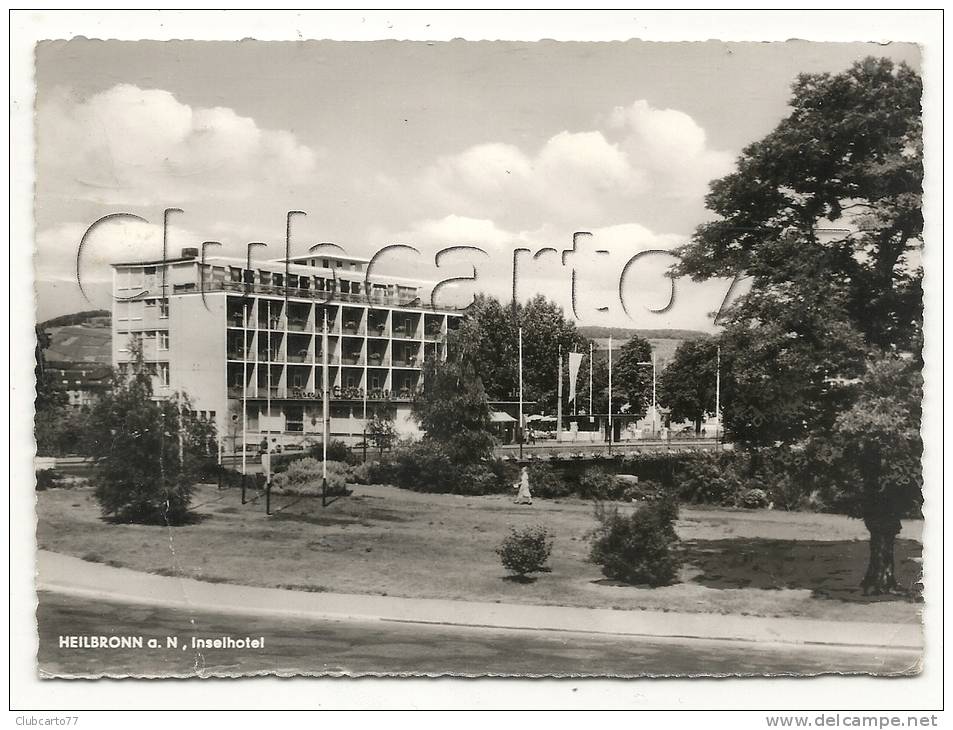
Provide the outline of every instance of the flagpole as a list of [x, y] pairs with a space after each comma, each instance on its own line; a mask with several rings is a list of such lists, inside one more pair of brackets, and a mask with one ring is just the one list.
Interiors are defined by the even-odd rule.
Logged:
[[[578, 416], [578, 395], [577, 391], [578, 377], [578, 365], [576, 371], [576, 373], [572, 385], [573, 395], [574, 393], [573, 402], [573, 412], [574, 416]], [[578, 353], [578, 345], [574, 345], [574, 353]], [[578, 423], [577, 428], [578, 430]]]
[[323, 308], [322, 356], [322, 413], [323, 423], [322, 446], [322, 506], [326, 506], [327, 486], [327, 451], [329, 435], [329, 397], [328, 380], [329, 376], [328, 357], [327, 308]]
[[562, 371], [561, 348], [561, 342], [558, 347], [558, 374], [557, 405], [557, 433], [556, 437], [557, 445], [561, 442], [562, 426]]
[[609, 452], [611, 455], [611, 448], [613, 441], [612, 418], [612, 338], [610, 334], [608, 346], [608, 425], [609, 447]]
[[589, 412], [590, 416], [594, 416], [593, 409], [593, 343], [590, 341], [589, 384]]
[[653, 420], [653, 438], [657, 436], [658, 422], [658, 416], [656, 396], [656, 354], [653, 350], [652, 357], [652, 386]]
[[717, 444], [721, 427], [720, 391], [720, 344], [716, 350], [716, 429], [715, 433], [716, 443]]
[[519, 429], [519, 457], [522, 462], [523, 454], [524, 430], [523, 395], [523, 353], [522, 328], [518, 328], [518, 350], [519, 358], [518, 365], [519, 371], [518, 375], [519, 389], [519, 419], [518, 423]]

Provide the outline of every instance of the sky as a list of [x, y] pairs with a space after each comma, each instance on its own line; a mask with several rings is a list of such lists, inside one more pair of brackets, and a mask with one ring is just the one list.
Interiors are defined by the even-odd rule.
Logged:
[[[479, 290], [509, 301], [515, 284], [519, 300], [543, 292], [584, 325], [708, 330], [731, 282], [670, 281], [664, 274], [675, 259], [670, 253], [710, 216], [703, 203], [710, 181], [731, 172], [742, 149], [771, 131], [786, 114], [790, 87], [799, 72], [838, 72], [867, 55], [888, 56], [919, 68], [919, 49], [913, 44], [577, 42], [285, 42], [98, 41], [82, 39], [39, 43], [36, 53], [36, 267], [38, 319], [109, 304], [110, 262], [160, 256], [163, 210], [170, 207], [169, 251], [219, 241], [210, 251], [243, 258], [248, 241], [265, 241], [264, 259], [283, 256], [287, 210], [305, 211], [292, 220], [292, 253], [329, 241], [365, 258], [389, 244], [409, 246], [383, 255], [379, 270], [432, 281], [475, 275], [478, 279], [441, 288], [439, 303], [463, 306]], [[87, 228], [100, 216], [130, 212], [146, 221], [117, 218], [90, 234], [80, 267], [88, 302], [76, 284], [76, 249]], [[446, 247], [467, 247], [434, 257]]]

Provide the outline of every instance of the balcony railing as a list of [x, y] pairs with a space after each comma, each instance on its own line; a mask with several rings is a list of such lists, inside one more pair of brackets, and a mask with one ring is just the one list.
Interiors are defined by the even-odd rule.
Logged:
[[304, 332], [308, 330], [308, 321], [303, 319], [288, 319], [288, 329], [292, 331]]
[[311, 363], [311, 356], [309, 352], [305, 351], [306, 352], [292, 353], [288, 353], [287, 359], [289, 362], [298, 363]]
[[204, 291], [209, 292], [223, 291], [241, 294], [262, 294], [309, 299], [320, 302], [338, 301], [364, 305], [395, 306], [399, 307], [412, 305], [416, 309], [436, 311], [456, 311], [454, 307], [434, 307], [416, 297], [395, 295], [389, 296], [330, 292], [299, 288], [260, 284], [248, 284], [229, 281], [225, 282], [205, 282]]

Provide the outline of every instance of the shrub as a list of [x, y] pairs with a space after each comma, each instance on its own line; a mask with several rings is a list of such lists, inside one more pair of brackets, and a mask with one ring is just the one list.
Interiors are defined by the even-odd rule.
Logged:
[[613, 474], [598, 466], [586, 468], [579, 477], [578, 482], [579, 496], [585, 499], [602, 500], [615, 499], [622, 494], [622, 485], [619, 479]]
[[664, 497], [665, 493], [661, 486], [656, 482], [649, 480], [640, 480], [637, 482], [623, 481], [620, 494], [618, 498], [623, 501], [653, 502]]
[[[271, 453], [271, 470], [274, 475], [286, 470], [290, 464], [309, 458], [321, 461], [323, 457], [323, 445], [319, 443], [297, 453]], [[350, 449], [343, 441], [333, 439], [328, 443], [327, 456], [328, 461], [342, 462], [347, 465], [355, 466], [361, 463], [361, 458]]]
[[536, 526], [522, 529], [512, 528], [510, 533], [496, 550], [500, 558], [503, 567], [521, 577], [534, 572], [540, 572], [546, 570], [545, 565], [550, 556], [553, 543], [552, 535], [543, 526]]
[[751, 509], [765, 508], [769, 503], [768, 496], [765, 490], [758, 488], [748, 488], [742, 495], [740, 501], [741, 506]]
[[431, 440], [423, 440], [405, 445], [398, 449], [395, 455], [394, 480], [398, 486], [415, 491], [444, 493], [453, 492], [459, 481], [460, 469], [453, 462], [447, 450], [438, 442]]
[[674, 530], [674, 520], [677, 515], [677, 503], [672, 499], [663, 499], [656, 503], [647, 505], [627, 516], [620, 514], [617, 507], [606, 507], [601, 504], [597, 505], [596, 515], [599, 525], [593, 533], [590, 557], [593, 562], [600, 565], [605, 576], [611, 579], [633, 584], [647, 584], [653, 587], [669, 584], [675, 579], [679, 565], [679, 560], [673, 549], [678, 540]]
[[481, 495], [498, 493], [504, 490], [505, 484], [499, 475], [487, 464], [481, 463], [468, 466], [461, 470], [457, 488], [454, 493], [469, 495]]
[[743, 488], [737, 474], [736, 463], [733, 452], [727, 455], [702, 453], [683, 461], [677, 473], [678, 493], [682, 499], [694, 503], [734, 506], [737, 502], [737, 496]]
[[[293, 462], [282, 472], [274, 476], [272, 483], [272, 490], [280, 493], [306, 495], [320, 495], [322, 490], [323, 471], [321, 462], [312, 458], [304, 458]], [[344, 463], [333, 461], [327, 461], [327, 484], [329, 493], [339, 493], [343, 491], [350, 476], [349, 467]]]
[[562, 473], [547, 463], [531, 463], [529, 467], [530, 490], [533, 496], [543, 498], [559, 498], [571, 495], [573, 491], [572, 485]]
[[53, 469], [40, 469], [35, 472], [36, 482], [36, 491], [42, 491], [59, 486], [63, 476]]
[[387, 456], [377, 461], [367, 462], [367, 483], [372, 484], [397, 484], [397, 475], [396, 463], [393, 458], [394, 457]]

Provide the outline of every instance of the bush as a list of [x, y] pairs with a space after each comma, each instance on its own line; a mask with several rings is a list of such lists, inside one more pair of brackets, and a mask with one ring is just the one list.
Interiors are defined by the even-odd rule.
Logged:
[[573, 487], [569, 480], [559, 471], [547, 463], [531, 463], [529, 467], [530, 490], [534, 497], [553, 499], [569, 496], [574, 492]]
[[682, 462], [677, 473], [678, 495], [687, 502], [728, 506], [735, 506], [743, 487], [737, 473], [737, 461], [733, 451], [725, 454], [700, 453]]
[[602, 567], [603, 574], [608, 578], [632, 584], [647, 584], [654, 587], [670, 584], [675, 578], [680, 564], [674, 548], [678, 540], [674, 530], [674, 521], [677, 515], [677, 504], [674, 499], [664, 499], [652, 504], [647, 505], [627, 516], [621, 515], [616, 507], [596, 506], [596, 517], [599, 524], [592, 535], [591, 560]]
[[742, 495], [740, 501], [741, 506], [750, 509], [755, 509], [767, 507], [769, 503], [767, 492], [760, 488], [749, 488]]
[[443, 445], [433, 440], [420, 440], [403, 446], [396, 451], [394, 462], [394, 480], [398, 486], [415, 491], [423, 492], [452, 493], [459, 484], [460, 470], [451, 459], [450, 455]]
[[35, 472], [36, 482], [36, 491], [42, 491], [60, 486], [60, 482], [64, 477], [54, 469], [40, 469]]
[[[321, 494], [323, 483], [323, 476], [322, 462], [312, 458], [304, 458], [293, 462], [282, 472], [274, 476], [272, 483], [272, 490], [279, 493], [315, 496]], [[350, 477], [349, 467], [341, 462], [327, 461], [327, 479], [328, 493], [332, 494], [343, 492]]]
[[[319, 443], [297, 453], [271, 453], [271, 470], [274, 475], [286, 470], [290, 464], [308, 458], [320, 461], [323, 459], [323, 445]], [[347, 465], [355, 466], [361, 463], [361, 458], [350, 449], [343, 441], [333, 439], [328, 443], [327, 456], [328, 461], [342, 462]]]
[[468, 466], [461, 470], [457, 489], [454, 493], [469, 495], [483, 495], [497, 493], [504, 491], [506, 483], [502, 480], [500, 475], [488, 464], [482, 463]]
[[649, 480], [640, 480], [637, 482], [623, 481], [620, 494], [618, 498], [623, 501], [652, 502], [656, 501], [664, 497], [665, 493], [661, 486], [656, 482]]
[[496, 550], [500, 558], [503, 567], [521, 577], [534, 572], [541, 572], [546, 570], [545, 565], [550, 556], [553, 543], [552, 535], [542, 525], [521, 529], [512, 528], [510, 533]]
[[584, 470], [578, 479], [578, 495], [584, 499], [603, 500], [615, 499], [622, 495], [622, 484], [618, 478], [601, 467], [593, 466]]

